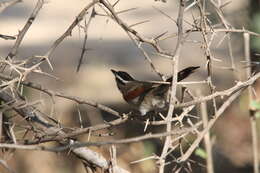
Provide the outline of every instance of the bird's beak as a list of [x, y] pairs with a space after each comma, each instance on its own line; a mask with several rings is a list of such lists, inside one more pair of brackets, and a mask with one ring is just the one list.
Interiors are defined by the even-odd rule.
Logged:
[[196, 67], [192, 67], [192, 72], [201, 67], [199, 66], [194, 66]]
[[111, 68], [111, 72], [115, 75], [117, 74], [117, 71], [116, 71], [112, 69]]

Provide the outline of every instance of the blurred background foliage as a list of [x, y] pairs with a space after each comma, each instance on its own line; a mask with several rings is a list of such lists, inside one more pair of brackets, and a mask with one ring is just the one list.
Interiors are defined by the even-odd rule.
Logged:
[[[29, 79], [55, 90], [93, 100], [112, 107], [121, 112], [128, 112], [132, 109], [125, 103], [116, 87], [113, 76], [110, 71], [111, 68], [120, 69], [127, 71], [140, 80], [158, 80], [159, 78], [154, 74], [143, 56], [119, 26], [112, 21], [100, 16], [96, 16], [93, 23], [90, 27], [88, 45], [89, 49], [78, 74], [76, 68], [82, 47], [83, 33], [74, 28], [72, 36], [68, 38], [58, 47], [51, 61], [54, 67], [52, 72], [45, 63], [44, 70], [58, 77], [59, 81], [45, 76], [31, 75]], [[246, 104], [247, 102], [246, 96], [242, 96], [238, 101], [234, 103], [216, 124], [212, 133], [215, 170], [216, 173], [247, 173], [252, 172], [251, 132]], [[19, 52], [19, 58], [23, 59], [32, 55], [44, 54], [50, 46], [65, 30], [79, 12], [89, 1], [75, 0], [77, 1], [50, 0], [43, 8], [27, 34]], [[155, 36], [167, 31], [171, 34], [175, 34], [177, 28], [175, 24], [153, 7], [154, 6], [174, 18], [177, 16], [177, 2], [168, 0], [166, 3], [144, 0], [131, 1], [121, 0], [116, 9], [121, 10], [137, 7], [139, 8], [119, 16], [130, 24], [146, 20], [150, 22], [134, 27], [140, 33], [148, 37]], [[24, 173], [72, 172], [81, 173], [85, 171], [82, 165], [69, 153], [62, 153], [58, 154], [46, 152], [11, 150], [1, 153], [1, 159], [6, 160], [9, 165], [15, 172]], [[79, 127], [78, 111], [81, 111], [83, 126], [86, 127], [114, 119], [110, 115], [88, 106], [81, 106], [65, 100], [56, 98], [55, 105], [48, 96], [40, 94], [38, 92], [26, 90], [26, 95], [31, 101], [44, 100], [40, 106], [46, 113], [51, 115], [67, 127]], [[130, 164], [132, 162], [161, 152], [162, 140], [157, 139], [117, 146], [118, 164], [132, 172], [149, 173], [156, 172], [156, 162], [152, 160]], [[246, 1], [242, 0], [233, 1], [223, 8], [227, 20], [235, 27], [248, 29], [260, 33], [260, 21], [259, 0]], [[223, 37], [220, 33], [212, 47], [213, 54], [222, 61], [214, 63], [214, 76], [213, 81], [219, 91], [234, 85], [236, 81], [244, 79], [242, 72], [233, 73], [219, 68], [230, 63], [226, 43], [216, 46]], [[9, 8], [0, 14], [0, 34], [15, 35], [24, 24], [36, 3], [34, 0], [23, 0], [25, 1]], [[193, 41], [202, 39], [199, 34], [194, 33], [189, 36], [189, 41], [185, 46], [181, 54], [181, 68], [191, 65], [201, 65], [201, 70], [188, 80], [202, 80], [206, 78], [204, 53], [199, 44]], [[94, 141], [131, 137], [144, 134], [143, 129], [143, 124], [136, 121], [131, 121], [118, 127], [97, 132], [96, 136], [90, 138]], [[233, 52], [238, 68], [244, 68], [240, 61], [244, 58], [242, 34], [232, 34]], [[169, 60], [153, 55], [151, 47], [145, 46], [146, 50], [151, 54], [153, 62], [159, 70], [165, 74], [171, 74], [171, 64]], [[193, 172], [205, 172], [205, 161], [202, 154], [194, 154], [191, 159], [195, 161], [191, 165]], [[251, 41], [253, 61], [260, 61], [255, 53], [259, 52], [260, 44], [260, 39], [253, 37]], [[0, 56], [5, 57], [14, 42], [10, 41], [0, 40]], [[162, 46], [166, 49], [172, 50], [176, 42], [176, 36], [161, 42]], [[109, 158], [108, 147], [91, 147]], [[205, 95], [209, 92], [207, 88], [200, 85], [190, 89], [194, 91], [200, 89]], [[163, 127], [148, 127], [147, 132], [157, 132], [162, 131]], [[219, 20], [215, 14], [210, 14], [209, 18], [213, 24], [217, 24]], [[190, 21], [196, 15], [198, 11], [194, 10], [184, 20]], [[181, 151], [175, 151], [167, 161], [171, 161]], [[114, 136], [99, 137], [98, 134], [114, 133]], [[88, 140], [88, 135], [83, 135], [78, 138], [83, 141]], [[173, 166], [179, 165], [167, 166], [166, 172], [171, 172]], [[0, 173], [8, 172], [0, 166]], [[212, 7], [208, 6], [207, 12], [210, 12]], [[50, 147], [56, 144], [49, 143]], [[200, 151], [203, 153], [203, 144]], [[185, 27], [190, 27], [186, 22]], [[259, 87], [256, 91], [260, 94]], [[18, 118], [12, 121], [20, 121]], [[223, 4], [229, 1], [222, 1]]]

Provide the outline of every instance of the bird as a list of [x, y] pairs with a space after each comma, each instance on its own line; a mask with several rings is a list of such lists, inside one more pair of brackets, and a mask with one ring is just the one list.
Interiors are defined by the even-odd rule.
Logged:
[[[114, 75], [117, 86], [122, 95], [124, 100], [138, 110], [142, 116], [146, 115], [149, 112], [154, 111], [165, 108], [167, 105], [167, 99], [168, 91], [171, 85], [166, 83], [165, 84], [155, 83], [156, 82], [141, 81], [134, 79], [131, 75], [124, 71], [119, 71], [112, 69], [111, 70], [111, 71]], [[200, 67], [198, 66], [190, 66], [178, 72], [177, 80], [178, 82], [186, 78], [193, 73]], [[165, 81], [168, 82], [172, 82], [173, 77], [171, 76]]]

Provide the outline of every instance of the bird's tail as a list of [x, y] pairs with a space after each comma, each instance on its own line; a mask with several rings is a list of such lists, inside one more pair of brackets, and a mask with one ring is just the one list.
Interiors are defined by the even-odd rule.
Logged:
[[[191, 74], [195, 72], [199, 67], [200, 69], [200, 66], [190, 66], [192, 67], [188, 67], [178, 72], [177, 82], [178, 80], [178, 82], [186, 78]], [[171, 77], [167, 79], [167, 82], [172, 82], [173, 77]]]
[[[186, 78], [191, 74], [195, 72], [199, 67], [200, 69], [200, 66], [190, 66], [192, 67], [188, 67], [178, 72], [177, 82], [178, 80], [178, 82]], [[155, 93], [155, 95], [164, 95], [168, 90], [170, 86], [169, 84], [162, 84], [154, 91]], [[172, 82], [173, 77], [171, 77], [166, 80], [168, 82]]]

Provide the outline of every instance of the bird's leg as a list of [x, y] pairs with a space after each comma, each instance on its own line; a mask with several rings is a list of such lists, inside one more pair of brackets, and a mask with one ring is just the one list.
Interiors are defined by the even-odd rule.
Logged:
[[187, 89], [185, 86], [181, 86], [181, 95], [180, 102], [182, 103], [184, 100], [184, 96], [185, 92]]

